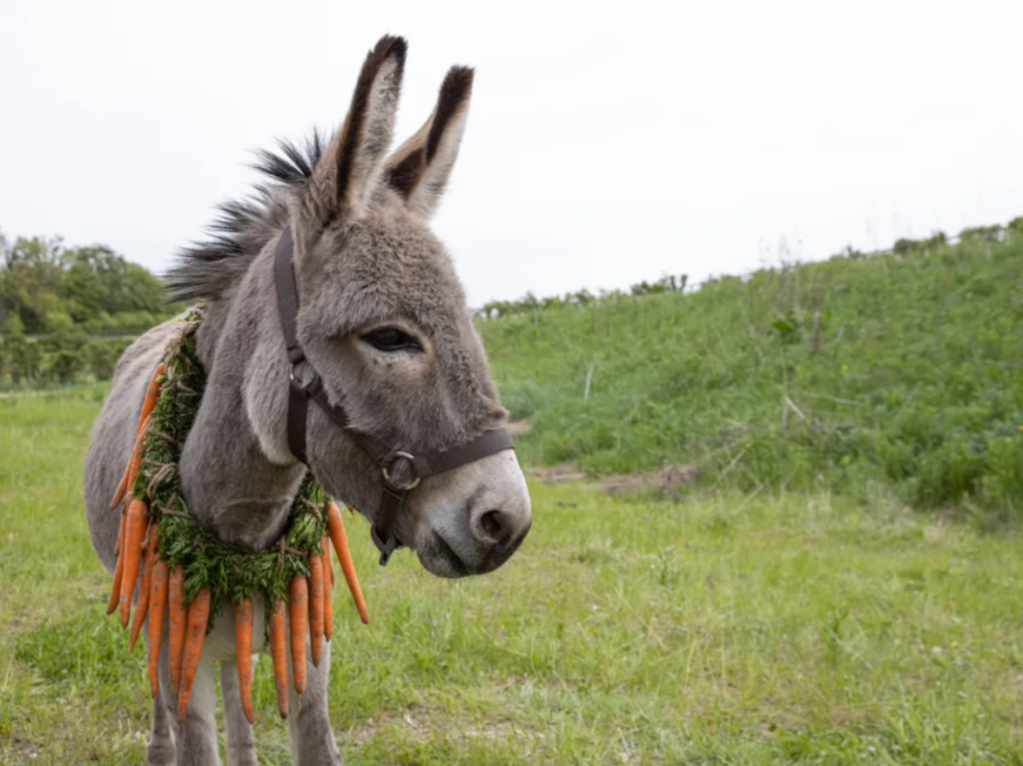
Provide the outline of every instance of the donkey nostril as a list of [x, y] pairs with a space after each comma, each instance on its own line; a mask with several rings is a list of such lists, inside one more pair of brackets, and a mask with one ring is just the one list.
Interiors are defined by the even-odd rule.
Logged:
[[502, 540], [504, 528], [501, 521], [501, 515], [499, 511], [492, 510], [484, 513], [480, 519], [480, 524], [486, 535], [496, 542], [500, 542]]

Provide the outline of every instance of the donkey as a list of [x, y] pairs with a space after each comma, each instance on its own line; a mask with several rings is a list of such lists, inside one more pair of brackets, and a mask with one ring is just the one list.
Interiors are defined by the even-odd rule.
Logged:
[[[361, 511], [378, 529], [384, 492], [397, 486], [408, 497], [389, 506], [393, 516], [379, 544], [386, 558], [397, 544], [414, 549], [426, 570], [444, 578], [486, 573], [502, 565], [518, 548], [531, 526], [531, 500], [511, 443], [462, 456], [461, 464], [417, 481], [411, 456], [444, 453], [498, 429], [507, 418], [489, 375], [486, 357], [450, 258], [427, 226], [450, 177], [466, 122], [474, 70], [453, 66], [444, 80], [434, 112], [416, 133], [388, 157], [406, 55], [405, 39], [385, 35], [366, 56], [345, 121], [328, 144], [314, 135], [303, 150], [285, 142], [278, 153], [262, 152], [257, 166], [269, 177], [250, 198], [223, 204], [210, 241], [186, 249], [166, 280], [173, 299], [204, 302], [204, 317], [195, 341], [207, 386], [177, 467], [190, 512], [225, 542], [263, 551], [280, 539], [292, 500], [308, 469], [330, 495]], [[149, 764], [219, 764], [213, 669], [219, 661], [230, 766], [256, 763], [253, 732], [241, 709], [234, 653], [232, 609], [223, 609], [204, 645], [189, 712], [178, 727], [175, 700], [164, 690], [154, 702], [152, 735], [147, 749]], [[94, 427], [85, 467], [84, 495], [93, 545], [102, 563], [113, 572], [118, 520], [107, 508], [129, 455], [146, 384], [177, 324], [169, 321], [140, 336], [118, 362], [111, 389]], [[341, 763], [327, 710], [329, 645], [318, 668], [307, 661], [307, 688], [300, 700], [291, 688], [289, 728], [293, 761], [301, 766]], [[277, 311], [275, 266], [290, 247], [297, 306], [291, 322]], [[295, 449], [292, 389], [318, 375], [322, 404], [299, 414], [306, 449]], [[400, 448], [384, 466], [365, 447], [367, 438]], [[161, 689], [170, 690], [165, 637], [160, 658]], [[254, 597], [254, 620], [263, 625], [264, 603]], [[257, 629], [252, 651], [268, 652]], [[343, 409], [347, 421], [339, 428], [336, 412]]]

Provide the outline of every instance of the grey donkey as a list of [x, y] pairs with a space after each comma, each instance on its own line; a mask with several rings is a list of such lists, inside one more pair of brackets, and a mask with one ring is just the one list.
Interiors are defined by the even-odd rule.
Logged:
[[[251, 198], [224, 205], [211, 240], [188, 248], [167, 277], [173, 298], [204, 303], [207, 310], [197, 338], [197, 353], [208, 377], [206, 389], [178, 468], [191, 513], [226, 542], [254, 550], [266, 549], [281, 536], [290, 504], [307, 469], [289, 450], [285, 427], [290, 368], [275, 302], [272, 255], [283, 228], [291, 226], [299, 297], [298, 336], [309, 360], [322, 377], [331, 403], [343, 405], [353, 429], [414, 450], [440, 452], [505, 422], [482, 346], [450, 258], [428, 226], [452, 171], [467, 117], [474, 71], [454, 66], [446, 76], [434, 112], [418, 132], [388, 155], [407, 50], [403, 38], [383, 37], [365, 59], [345, 122], [327, 144], [314, 136], [303, 150], [284, 143], [279, 153], [262, 152], [259, 166], [270, 178]], [[427, 479], [408, 496], [395, 525], [396, 535], [433, 575], [455, 577], [492, 571], [514, 554], [532, 524], [528, 490], [513, 450], [505, 450]], [[155, 701], [149, 764], [219, 764], [213, 672], [219, 662], [225, 710], [228, 762], [233, 766], [256, 763], [253, 733], [241, 710], [235, 664], [232, 610], [224, 608], [205, 643], [188, 715], [178, 727], [175, 700], [163, 690]], [[128, 459], [146, 383], [177, 326], [172, 321], [148, 331], [124, 353], [95, 426], [86, 460], [84, 493], [94, 549], [108, 570], [114, 571], [118, 519], [108, 505]], [[372, 518], [381, 494], [381, 470], [319, 407], [310, 407], [306, 423], [308, 467], [328, 493]], [[301, 766], [341, 763], [328, 716], [329, 646], [318, 669], [307, 663], [307, 689], [299, 700], [292, 689], [289, 724], [293, 761]], [[170, 690], [165, 638], [160, 659], [161, 689]], [[254, 603], [256, 624], [263, 625], [264, 606], [258, 597]], [[267, 652], [257, 629], [253, 651]]]

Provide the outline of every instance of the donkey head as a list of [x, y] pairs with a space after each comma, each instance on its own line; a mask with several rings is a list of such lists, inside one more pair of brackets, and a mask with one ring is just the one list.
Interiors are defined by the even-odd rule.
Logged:
[[[297, 319], [298, 337], [311, 367], [318, 371], [331, 402], [344, 408], [352, 431], [370, 435], [408, 453], [436, 453], [459, 445], [504, 422], [508, 414], [499, 404], [482, 346], [450, 258], [428, 225], [453, 167], [466, 121], [473, 77], [471, 68], [453, 67], [444, 81], [435, 110], [420, 130], [388, 157], [406, 54], [404, 39], [385, 36], [366, 57], [346, 119], [291, 202], [290, 224], [294, 233], [294, 265], [301, 307]], [[488, 572], [501, 565], [517, 549], [531, 526], [530, 500], [514, 451], [506, 450], [425, 479], [405, 499], [394, 527], [398, 541], [416, 550], [424, 567], [436, 575], [455, 576]], [[328, 492], [364, 512], [371, 520], [380, 501], [383, 477], [379, 468], [344, 429], [338, 427], [317, 407], [310, 407], [306, 423], [308, 465]]]

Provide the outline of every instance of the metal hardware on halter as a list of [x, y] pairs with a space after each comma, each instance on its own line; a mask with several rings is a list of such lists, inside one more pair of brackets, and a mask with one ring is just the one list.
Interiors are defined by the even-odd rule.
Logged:
[[[397, 451], [393, 453], [390, 463], [392, 466], [395, 459], [399, 458], [403, 458], [407, 460], [412, 464], [414, 469], [415, 459], [413, 455], [403, 451]], [[409, 491], [417, 486], [421, 482], [422, 476], [415, 475], [412, 483], [403, 489]], [[389, 472], [387, 465], [381, 465], [382, 476], [385, 482], [391, 484]]]
[[[393, 551], [402, 546], [394, 530], [397, 515], [408, 492], [418, 486], [423, 478], [444, 472], [514, 447], [510, 434], [503, 428], [486, 431], [468, 442], [440, 453], [413, 455], [408, 452], [395, 449], [377, 437], [356, 431], [350, 427], [347, 416], [342, 406], [330, 402], [320, 375], [306, 358], [297, 336], [297, 320], [299, 300], [292, 259], [294, 244], [290, 226], [281, 233], [275, 253], [274, 276], [278, 309], [289, 360], [289, 394], [287, 418], [287, 434], [289, 450], [308, 467], [305, 427], [309, 399], [313, 401], [371, 457], [381, 470], [383, 480], [380, 505], [371, 528], [371, 538], [381, 552], [380, 564], [385, 566]], [[397, 487], [391, 481], [389, 471], [397, 458], [407, 460], [411, 468], [412, 480], [407, 487]], [[300, 363], [307, 363], [310, 374], [308, 382], [302, 383], [294, 376], [294, 366]]]

